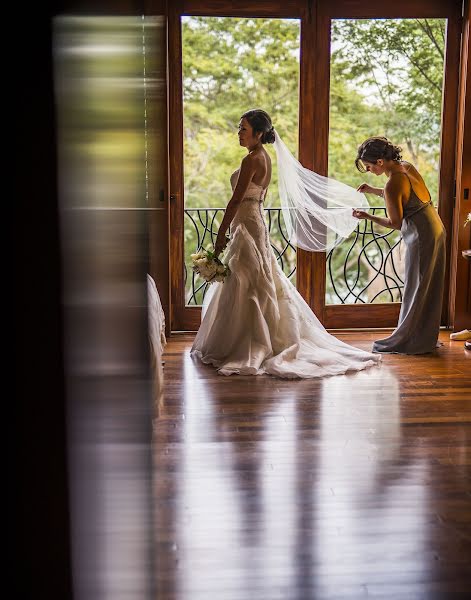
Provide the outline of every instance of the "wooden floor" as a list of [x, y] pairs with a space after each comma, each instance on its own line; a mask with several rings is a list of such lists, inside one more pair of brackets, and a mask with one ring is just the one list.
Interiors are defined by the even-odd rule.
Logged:
[[[212, 367], [202, 365], [189, 356], [193, 335], [172, 335], [165, 352], [165, 397], [162, 413], [155, 426], [155, 472], [157, 540], [156, 570], [159, 600], [332, 600], [373, 598], [407, 600], [424, 599], [471, 598], [471, 353], [465, 350], [462, 342], [450, 342], [447, 331], [439, 334], [443, 345], [434, 356], [384, 356], [382, 366], [354, 374], [314, 380], [290, 381], [264, 376], [218, 376]], [[352, 332], [337, 335], [344, 341], [368, 350], [373, 340], [386, 335], [376, 332]]]

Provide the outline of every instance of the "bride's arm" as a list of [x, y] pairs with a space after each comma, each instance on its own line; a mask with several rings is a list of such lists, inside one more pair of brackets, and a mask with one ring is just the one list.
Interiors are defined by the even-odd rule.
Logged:
[[254, 158], [248, 154], [242, 161], [237, 184], [234, 190], [231, 198], [226, 208], [224, 216], [220, 227], [218, 231], [215, 247], [215, 252], [217, 256], [223, 249], [226, 243], [225, 234], [237, 212], [238, 208], [244, 197], [256, 171], [256, 166]]

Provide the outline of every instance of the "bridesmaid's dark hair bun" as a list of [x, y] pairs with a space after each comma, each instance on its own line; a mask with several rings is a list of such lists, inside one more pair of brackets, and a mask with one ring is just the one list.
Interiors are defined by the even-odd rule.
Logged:
[[270, 116], [263, 109], [253, 109], [248, 111], [241, 116], [241, 119], [245, 118], [251, 125], [254, 134], [257, 133], [262, 132], [261, 140], [262, 144], [271, 144], [275, 142], [275, 133]]
[[387, 137], [373, 136], [364, 141], [358, 148], [355, 164], [358, 170], [363, 173], [366, 171], [362, 162], [363, 161], [374, 163], [379, 159], [398, 161], [402, 161], [402, 148], [393, 144]]

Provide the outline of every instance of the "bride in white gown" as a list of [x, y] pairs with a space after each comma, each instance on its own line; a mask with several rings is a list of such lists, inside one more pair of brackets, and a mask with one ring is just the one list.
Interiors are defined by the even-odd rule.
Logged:
[[265, 373], [283, 378], [312, 378], [360, 370], [378, 364], [382, 357], [348, 345], [328, 333], [278, 265], [270, 240], [263, 212], [263, 203], [271, 177], [271, 159], [262, 144], [275, 142], [275, 132], [268, 114], [257, 108], [244, 114], [239, 125], [239, 143], [248, 149], [248, 154], [242, 161], [241, 166], [231, 177], [232, 195], [219, 230], [215, 247], [216, 254], [220, 254], [226, 245], [226, 230], [231, 226], [231, 237], [224, 259], [231, 271], [224, 283], [215, 283], [210, 286], [203, 310], [203, 319], [190, 353], [217, 368], [220, 375], [256, 375]]

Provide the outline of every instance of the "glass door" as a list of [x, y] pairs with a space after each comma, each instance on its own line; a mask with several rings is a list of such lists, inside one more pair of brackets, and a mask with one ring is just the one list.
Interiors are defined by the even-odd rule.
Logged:
[[[386, 136], [403, 148], [403, 159], [415, 164], [423, 176], [447, 230], [449, 244], [452, 231], [454, 154], [456, 122], [456, 95], [459, 59], [460, 19], [460, 3], [436, 1], [424, 4], [397, 1], [387, 14], [384, 6], [365, 3], [353, 6], [348, 1], [332, 3], [322, 0], [318, 4], [318, 18], [324, 21], [321, 33], [330, 52], [318, 55], [318, 60], [329, 65], [328, 98], [322, 98], [320, 120], [328, 120], [329, 126], [323, 140], [328, 151], [327, 175], [356, 187], [365, 181], [376, 187], [383, 187], [386, 178], [357, 172], [354, 165], [357, 147], [365, 139], [373, 135]], [[399, 232], [374, 225], [369, 221], [361, 221], [353, 235], [327, 255], [316, 276], [324, 282], [324, 289], [319, 289], [317, 303], [322, 306], [323, 324], [329, 328], [372, 327], [394, 326], [397, 322], [404, 285], [405, 250]], [[385, 214], [384, 199], [369, 194], [368, 199], [374, 213]], [[444, 302], [443, 323], [448, 324], [448, 290]]]
[[[178, 98], [171, 102], [170, 138], [181, 136], [174, 148], [175, 158], [170, 165], [178, 166], [171, 174], [172, 248], [172, 330], [197, 330], [201, 317], [201, 307], [209, 285], [191, 270], [191, 254], [202, 248], [212, 248], [226, 206], [231, 196], [230, 176], [238, 167], [246, 152], [238, 143], [238, 125], [241, 115], [250, 108], [259, 107], [268, 112], [293, 154], [298, 154], [300, 41], [301, 35], [300, 19], [288, 13], [278, 16], [276, 10], [264, 18], [244, 11], [231, 16], [220, 16], [204, 9], [199, 2], [199, 10], [175, 11], [170, 23], [179, 54], [180, 74], [174, 78], [174, 91]], [[276, 159], [273, 147], [267, 146], [273, 162], [273, 177], [265, 202], [265, 215], [272, 247], [285, 274], [296, 284], [296, 251], [290, 243], [283, 223], [278, 193]]]
[[[454, 195], [454, 164], [461, 22], [460, 1], [432, 0], [428, 2], [397, 0], [393, 7], [349, 0], [277, 3], [259, 2], [255, 11], [237, 7], [222, 11], [209, 1], [187, 0], [169, 9], [169, 117], [172, 330], [198, 330], [206, 287], [189, 266], [191, 252], [211, 246], [231, 193], [229, 178], [246, 152], [238, 146], [236, 130], [241, 113], [257, 106], [269, 111], [284, 140], [303, 165], [356, 187], [366, 178], [355, 170], [356, 147], [369, 135], [386, 135], [404, 148], [403, 158], [415, 163], [424, 176], [451, 239]], [[399, 233], [361, 222], [351, 237], [329, 254], [296, 251], [287, 236], [281, 214], [277, 190], [276, 161], [271, 148], [274, 172], [265, 209], [272, 245], [282, 268], [327, 328], [390, 327], [397, 323], [404, 282], [404, 254]], [[386, 211], [379, 197], [369, 197], [374, 212]], [[443, 323], [448, 323], [448, 289], [444, 303]]]

